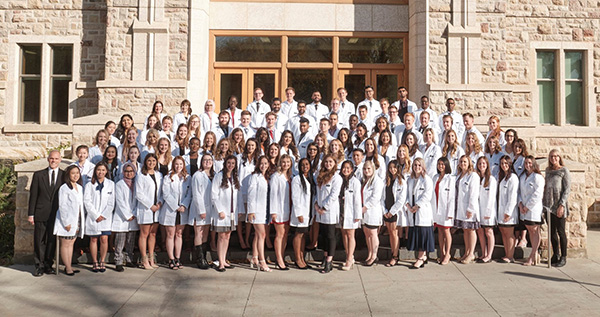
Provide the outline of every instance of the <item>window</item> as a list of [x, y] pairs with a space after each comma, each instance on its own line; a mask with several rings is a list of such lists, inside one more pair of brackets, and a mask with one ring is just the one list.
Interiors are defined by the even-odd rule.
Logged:
[[279, 62], [281, 58], [281, 37], [238, 36], [218, 36], [216, 39], [216, 61], [221, 62], [236, 62], [240, 61], [251, 62]]
[[579, 126], [586, 125], [586, 99], [584, 93], [584, 70], [585, 52], [576, 50], [538, 50], [536, 59], [539, 112], [539, 117], [540, 123], [560, 125], [564, 124], [577, 125]]
[[[40, 44], [22, 44], [20, 48], [19, 95], [19, 108], [18, 123], [68, 123], [69, 95], [69, 83], [72, 79], [73, 51], [73, 45], [54, 45], [48, 46], [50, 52], [49, 56], [50, 70], [49, 74], [44, 74], [42, 65], [44, 64], [44, 46]], [[44, 103], [44, 87], [48, 87], [48, 101]]]

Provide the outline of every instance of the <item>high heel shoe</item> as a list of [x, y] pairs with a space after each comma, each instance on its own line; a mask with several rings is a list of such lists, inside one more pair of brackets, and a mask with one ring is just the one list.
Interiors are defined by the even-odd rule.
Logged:
[[98, 271], [102, 273], [104, 273], [106, 270], [105, 264], [104, 262], [100, 262], [100, 265]]
[[141, 262], [142, 264], [143, 269], [148, 270], [153, 270], [153, 267], [149, 264], [147, 256], [142, 256]]
[[171, 259], [168, 264], [170, 269], [174, 270], [178, 270], [178, 267], [175, 259]]
[[95, 262], [93, 263], [92, 272], [96, 273], [99, 272], [99, 266], [97, 262]]
[[281, 267], [277, 262], [276, 267], [278, 270], [286, 271], [289, 270], [289, 267], [285, 266]]
[[300, 270], [307, 270], [309, 269], [309, 265], [307, 263], [305, 266], [301, 266], [296, 262], [294, 262], [294, 265]]
[[326, 261], [324, 267], [320, 272], [321, 273], [325, 274], [331, 272], [333, 267], [332, 265], [332, 261]]
[[258, 270], [260, 266], [259, 267], [259, 263], [258, 256], [254, 256], [254, 258], [253, 256], [250, 262], [250, 266], [252, 269], [256, 268]]
[[[411, 269], [417, 269], [424, 268], [425, 264], [425, 261], [422, 259], [417, 259], [413, 265], [408, 268]], [[416, 264], [420, 261], [422, 262], [420, 264]]]
[[397, 265], [397, 264], [399, 260], [400, 259], [396, 256], [397, 257], [392, 257], [392, 258], [389, 263], [385, 264], [386, 267], [392, 267], [396, 265]]
[[259, 261], [258, 269], [261, 271], [266, 272], [271, 272], [272, 270], [267, 266], [266, 261]]
[[370, 262], [365, 263], [365, 266], [370, 267], [374, 265], [376, 266], [379, 260], [377, 256], [373, 261], [369, 263]]
[[341, 269], [344, 271], [349, 271], [353, 268], [354, 262], [354, 260], [353, 260], [349, 262], [348, 262], [343, 265]]

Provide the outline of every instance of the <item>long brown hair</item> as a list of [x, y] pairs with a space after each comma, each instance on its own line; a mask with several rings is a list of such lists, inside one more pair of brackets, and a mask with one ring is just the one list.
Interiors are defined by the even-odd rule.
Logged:
[[327, 170], [325, 167], [325, 162], [327, 159], [331, 159], [335, 164], [335, 158], [331, 155], [327, 154], [323, 159], [321, 163], [321, 168], [318, 176], [317, 177], [317, 185], [320, 187], [328, 183], [332, 179], [335, 174], [337, 170], [337, 168], [334, 163], [334, 167], [330, 169], [332, 170]]
[[173, 181], [173, 175], [177, 174], [176, 173], [174, 169], [174, 166], [175, 162], [179, 160], [182, 161], [184, 166], [181, 172], [182, 175], [184, 180], [189, 176], [185, 167], [186, 164], [185, 161], [182, 156], [176, 156], [172, 161], [171, 166], [171, 170], [169, 174], [169, 178]]
[[231, 172], [231, 177], [233, 182], [233, 186], [237, 189], [241, 188], [240, 187], [239, 179], [238, 174], [237, 160], [235, 156], [231, 155], [230, 155], [224, 159], [224, 167], [221, 171], [222, 175], [223, 175], [222, 180], [220, 186], [222, 188], [229, 188], [228, 180], [226, 176], [226, 165], [229, 160], [233, 160], [235, 162], [233, 170]]
[[[478, 154], [482, 152], [481, 144], [479, 142], [477, 135], [473, 132], [468, 132], [465, 139], [468, 142], [465, 142], [465, 149], [466, 155], [471, 155], [471, 153], [473, 153]], [[469, 146], [468, 141], [469, 137], [473, 137], [475, 142], [474, 143], [473, 147]], [[487, 144], [486, 142], [486, 146], [487, 148]]]
[[[475, 169], [480, 178], [480, 182], [483, 182], [483, 186], [485, 187], [489, 187], [490, 178], [491, 174], [489, 161], [486, 156], [482, 156], [478, 158], [477, 163]], [[482, 172], [480, 170], [478, 167], [480, 161], [482, 161], [482, 160], [486, 162], [486, 170]]]
[[[372, 161], [375, 167], [375, 170], [378, 170], [380, 167], [379, 158], [377, 148], [377, 144], [373, 138], [367, 138], [369, 139], [365, 140], [365, 161]], [[374, 149], [372, 154], [373, 155], [369, 157], [367, 154], [366, 149], [366, 143], [368, 142], [372, 142], [374, 147]]]
[[279, 141], [279, 145], [280, 145], [282, 149], [284, 146], [284, 136], [289, 135], [292, 139], [288, 147], [292, 152], [292, 154], [295, 158], [297, 161], [300, 157], [299, 154], [297, 147], [295, 143], [295, 140], [292, 132], [288, 130], [285, 130], [282, 134]]
[[[442, 155], [447, 157], [449, 153], [450, 153], [452, 157], [456, 152], [459, 146], [461, 145], [458, 143], [458, 138], [456, 132], [453, 130], [449, 130], [445, 135], [444, 145], [442, 151]], [[450, 134], [454, 134], [456, 141], [452, 144], [449, 143], [448, 138]]]

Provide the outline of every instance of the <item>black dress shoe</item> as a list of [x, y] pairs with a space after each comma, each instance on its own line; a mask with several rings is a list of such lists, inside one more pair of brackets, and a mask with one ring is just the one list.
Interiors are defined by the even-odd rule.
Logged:
[[73, 273], [76, 273], [74, 274], [79, 273], [80, 273], [80, 270], [75, 269], [74, 271], [73, 269]]
[[39, 277], [43, 276], [44, 272], [45, 271], [41, 268], [36, 268], [33, 273], [33, 276], [38, 277]]
[[126, 262], [126, 267], [133, 268], [134, 268], [138, 266], [133, 263], [131, 262]]
[[44, 271], [45, 274], [56, 274], [56, 271], [51, 267], [49, 268], [45, 268]]
[[284, 267], [280, 267], [279, 264], [276, 264], [276, 268], [279, 270], [285, 271], [289, 270], [289, 267], [285, 266]]
[[226, 270], [226, 268], [224, 267], [222, 268], [218, 267], [214, 269], [218, 272], [225, 272]]
[[123, 266], [121, 265], [116, 265], [115, 271], [116, 270], [118, 272], [123, 272], [124, 270]]
[[65, 275], [69, 276], [73, 276], [76, 274], [74, 272], [68, 273], [66, 270], [64, 271]]
[[565, 266], [567, 261], [566, 258], [567, 257], [561, 257], [559, 261], [556, 265], [556, 267], [561, 267]]

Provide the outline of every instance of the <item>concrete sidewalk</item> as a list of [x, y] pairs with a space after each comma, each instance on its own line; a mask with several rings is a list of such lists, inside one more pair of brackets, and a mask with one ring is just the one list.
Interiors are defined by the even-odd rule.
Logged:
[[286, 314], [293, 315], [324, 315], [365, 316], [433, 314], [438, 315], [565, 315], [600, 316], [600, 262], [589, 259], [569, 259], [567, 266], [560, 269], [541, 267], [525, 267], [519, 264], [474, 264], [464, 265], [453, 262], [445, 267], [430, 262], [423, 270], [408, 270], [409, 262], [401, 262], [400, 266], [390, 268], [380, 265], [373, 267], [355, 266], [353, 270], [346, 272], [335, 269], [332, 273], [324, 275], [312, 270], [304, 271], [293, 269], [289, 271], [258, 272], [240, 264], [236, 269], [221, 273], [214, 270], [202, 271], [190, 266], [177, 272], [163, 267], [156, 270], [128, 269], [123, 273], [118, 273], [109, 268], [106, 273], [92, 273], [87, 266], [80, 266], [81, 272], [74, 277], [46, 275], [40, 278], [32, 277], [32, 266], [15, 266], [0, 269], [0, 316], [59, 315], [64, 316], [161, 315], [184, 316], [270, 316]]

